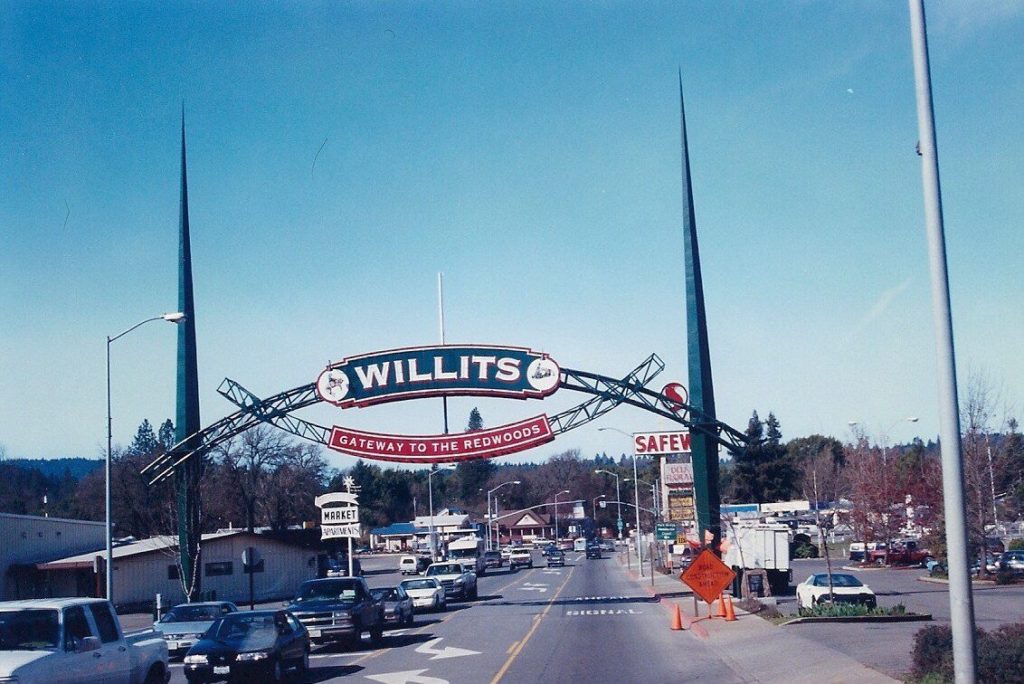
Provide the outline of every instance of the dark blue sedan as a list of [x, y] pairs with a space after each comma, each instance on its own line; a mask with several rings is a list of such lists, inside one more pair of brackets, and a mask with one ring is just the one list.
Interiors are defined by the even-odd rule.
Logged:
[[286, 670], [295, 670], [300, 676], [308, 670], [310, 645], [307, 631], [292, 614], [283, 610], [262, 610], [258, 611], [241, 611], [225, 615], [215, 621], [199, 642], [190, 648], [184, 659], [185, 676], [190, 684], [226, 680], [246, 682], [282, 682]]

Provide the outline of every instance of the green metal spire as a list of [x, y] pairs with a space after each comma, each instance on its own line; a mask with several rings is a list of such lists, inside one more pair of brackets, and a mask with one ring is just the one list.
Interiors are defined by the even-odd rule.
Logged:
[[[201, 430], [199, 402], [195, 315], [193, 291], [188, 204], [184, 110], [182, 105], [181, 134], [181, 172], [179, 240], [178, 299], [179, 310], [187, 316], [178, 327], [175, 437], [178, 443]], [[178, 526], [182, 579], [189, 600], [197, 599], [201, 589], [201, 575], [198, 571], [200, 523], [199, 516], [199, 481], [202, 474], [203, 458], [191, 458], [179, 468], [177, 474]], [[190, 443], [185, 447], [190, 450], [194, 445]]]
[[[680, 71], [679, 79], [681, 120], [684, 249], [685, 258], [688, 370], [690, 404], [694, 410], [690, 420], [697, 425], [705, 424], [713, 430], [716, 418], [710, 356], [691, 179], [682, 84]], [[708, 531], [713, 536], [711, 546], [717, 553], [721, 537], [718, 451], [717, 444], [700, 430], [693, 430], [691, 437], [691, 444], [695, 486], [696, 511], [699, 530], [702, 540]]]

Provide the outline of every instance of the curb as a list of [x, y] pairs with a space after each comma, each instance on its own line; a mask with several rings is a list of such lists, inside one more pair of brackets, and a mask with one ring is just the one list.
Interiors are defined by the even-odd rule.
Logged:
[[888, 622], [907, 622], [930, 621], [933, 619], [931, 614], [906, 614], [904, 615], [879, 615], [875, 616], [869, 615], [861, 616], [811, 617], [798, 617], [780, 624], [782, 626], [805, 623], [829, 623], [852, 622], [867, 622], [871, 623]]

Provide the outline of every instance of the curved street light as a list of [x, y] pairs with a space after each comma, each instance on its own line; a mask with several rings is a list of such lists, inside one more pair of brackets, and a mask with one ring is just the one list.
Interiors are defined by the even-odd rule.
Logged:
[[596, 527], [596, 500], [601, 499], [607, 498], [605, 494], [603, 494], [593, 498], [592, 503], [592, 516], [594, 520]]
[[[522, 482], [518, 480], [506, 481], [489, 490], [487, 494], [487, 507], [488, 523], [487, 546], [488, 551], [492, 550], [492, 530], [494, 518], [491, 513], [491, 495], [499, 489], [507, 485], [518, 485]], [[497, 501], [495, 499], [495, 516], [496, 514]], [[499, 529], [499, 537], [500, 535], [500, 527]]]
[[558, 497], [563, 494], [569, 494], [570, 490], [566, 489], [559, 492], [554, 495], [554, 516], [555, 520], [554, 529], [555, 543], [557, 544], [559, 538], [558, 527]]
[[133, 331], [146, 323], [161, 320], [177, 324], [186, 320], [186, 315], [182, 312], [171, 312], [148, 318], [113, 336], [106, 337], [107, 432], [107, 450], [105, 462], [105, 523], [106, 559], [105, 578], [106, 598], [113, 603], [112, 587], [112, 533], [111, 488], [112, 434], [111, 399], [111, 358], [110, 351], [111, 343]]
[[596, 469], [594, 474], [607, 474], [615, 477], [616, 485], [617, 518], [617, 535], [620, 542], [622, 538], [623, 526], [621, 506], [621, 499], [619, 485], [619, 475], [611, 471], [604, 469]]
[[[634, 491], [634, 499], [636, 511], [636, 547], [640, 577], [644, 576], [641, 538], [640, 515], [640, 511], [638, 495], [639, 489], [639, 484], [637, 480], [637, 457], [634, 449], [632, 455], [633, 469]], [[598, 431], [612, 431], [620, 434], [628, 438], [632, 438], [632, 435], [614, 427], [600, 427]]]

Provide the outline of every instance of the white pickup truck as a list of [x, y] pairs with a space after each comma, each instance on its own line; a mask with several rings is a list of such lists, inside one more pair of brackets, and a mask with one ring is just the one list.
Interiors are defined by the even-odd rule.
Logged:
[[64, 684], [164, 684], [170, 679], [167, 644], [163, 638], [151, 630], [126, 637], [122, 631], [118, 617], [108, 601], [101, 599], [75, 598], [55, 598], [0, 602], [0, 681], [21, 684], [46, 684], [56, 682]]

